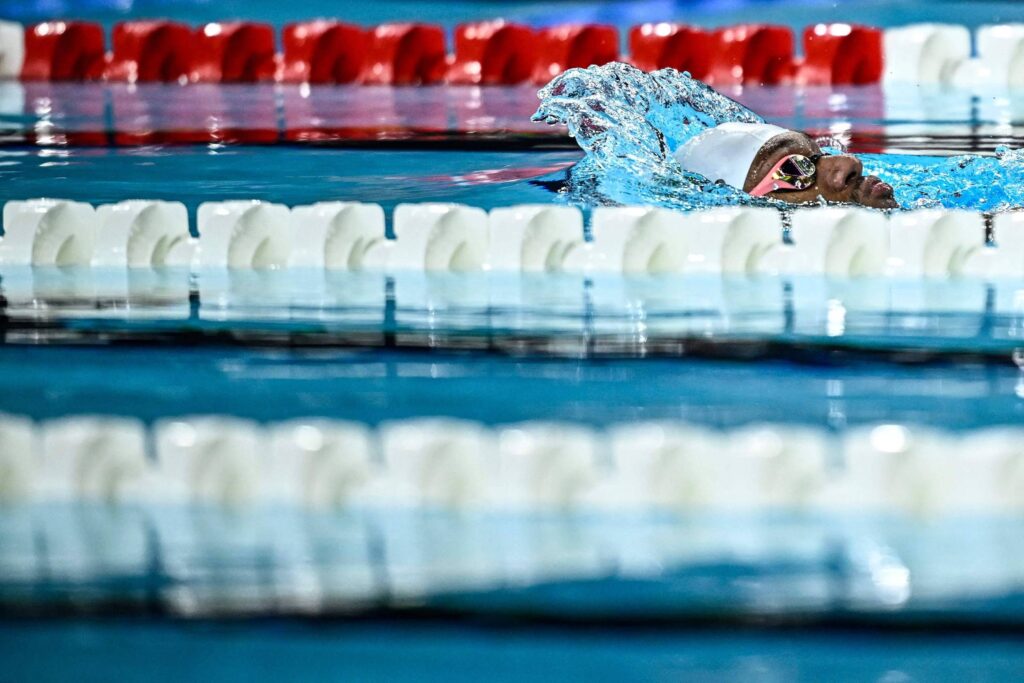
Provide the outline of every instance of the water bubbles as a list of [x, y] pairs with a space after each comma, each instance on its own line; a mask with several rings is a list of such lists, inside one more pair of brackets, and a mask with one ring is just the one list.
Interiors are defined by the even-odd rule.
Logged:
[[1001, 148], [997, 157], [964, 155], [953, 157], [939, 157], [871, 154], [859, 155], [867, 173], [877, 175], [893, 187], [896, 200], [904, 209], [931, 208], [1000, 211], [1024, 205], [1024, 151]]
[[669, 69], [646, 73], [627, 64], [614, 63], [585, 69], [569, 69], [538, 92], [541, 102], [534, 119], [564, 123], [587, 156], [571, 171], [568, 193], [572, 201], [589, 205], [612, 204], [649, 204], [685, 209], [737, 203], [765, 203], [723, 183], [711, 183], [700, 175], [684, 172], [671, 154], [685, 142], [705, 129], [727, 121], [763, 122], [760, 116], [684, 73]]

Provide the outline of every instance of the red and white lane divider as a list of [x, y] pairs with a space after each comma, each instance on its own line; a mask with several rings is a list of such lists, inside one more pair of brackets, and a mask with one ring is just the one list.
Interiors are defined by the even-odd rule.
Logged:
[[454, 52], [449, 54], [443, 27], [419, 23], [384, 24], [369, 29], [333, 20], [298, 22], [283, 27], [279, 54], [274, 28], [258, 22], [213, 22], [197, 28], [170, 20], [126, 21], [113, 27], [109, 52], [100, 25], [81, 21], [50, 21], [27, 27], [0, 21], [0, 78], [54, 81], [200, 82], [217, 83], [274, 81], [322, 84], [347, 83], [399, 85], [447, 83], [456, 84], [543, 84], [566, 69], [623, 60], [648, 70], [670, 67], [687, 71], [713, 85], [760, 84], [852, 85], [886, 82], [1006, 87], [1024, 85], [1024, 24], [982, 26], [973, 38], [965, 26], [922, 24], [886, 29], [842, 23], [808, 25], [798, 42], [789, 27], [750, 23], [711, 30], [669, 22], [638, 25], [629, 30], [627, 55], [620, 52], [620, 34], [613, 25], [573, 24], [538, 29], [501, 20], [458, 25], [454, 31]]
[[97, 207], [76, 201], [40, 199], [7, 202], [3, 211], [4, 238], [0, 241], [0, 266], [112, 266], [132, 269], [179, 266], [201, 271], [210, 269], [261, 270], [295, 267], [358, 271], [627, 273], [632, 274], [735, 274], [921, 277], [1024, 277], [1024, 213], [996, 213], [991, 222], [996, 241], [987, 241], [985, 215], [975, 212], [932, 209], [886, 213], [854, 207], [798, 208], [792, 211], [787, 240], [781, 213], [775, 209], [732, 207], [689, 212], [643, 207], [598, 208], [592, 214], [590, 240], [585, 239], [583, 216], [577, 207], [524, 205], [486, 211], [465, 205], [432, 203], [399, 205], [393, 213], [394, 240], [385, 236], [385, 214], [378, 204], [336, 201], [293, 207], [258, 200], [213, 202], [200, 205], [196, 229], [191, 232], [185, 206], [176, 202], [136, 200]]
[[530, 422], [493, 427], [448, 417], [390, 421], [375, 429], [351, 421], [304, 419], [266, 425], [227, 416], [191, 416], [161, 420], [151, 430], [135, 419], [83, 415], [37, 423], [19, 417], [0, 416], [0, 465], [6, 474], [0, 486], [0, 501], [81, 501], [150, 505], [190, 502], [235, 507], [279, 502], [318, 509], [367, 507], [532, 511], [620, 510], [675, 511], [728, 510], [881, 511], [899, 514], [937, 516], [975, 512], [1016, 516], [1024, 513], [1024, 432], [1018, 428], [995, 428], [957, 434], [927, 427], [886, 424], [850, 428], [837, 437], [813, 428], [763, 423], [722, 431], [677, 422], [626, 422], [601, 430], [579, 424]]

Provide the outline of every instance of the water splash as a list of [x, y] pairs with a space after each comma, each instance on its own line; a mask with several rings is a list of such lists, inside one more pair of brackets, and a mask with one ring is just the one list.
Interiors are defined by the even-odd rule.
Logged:
[[569, 69], [538, 92], [541, 103], [532, 120], [552, 124], [563, 122], [587, 156], [571, 170], [568, 191], [571, 200], [586, 204], [654, 204], [673, 208], [688, 209], [717, 204], [750, 203], [754, 198], [723, 183], [712, 182], [700, 175], [683, 170], [671, 153], [685, 142], [707, 128], [729, 121], [764, 122], [759, 115], [717, 92], [688, 74], [669, 69], [646, 73], [622, 62], [582, 69]]
[[[729, 121], [763, 122], [760, 116], [684, 72], [668, 69], [647, 73], [621, 62], [581, 69], [569, 69], [538, 92], [541, 103], [532, 120], [564, 124], [587, 155], [571, 170], [565, 193], [568, 201], [585, 205], [643, 204], [686, 210], [718, 205], [784, 205], [778, 201], [754, 197], [734, 188], [682, 169], [671, 153], [681, 145], [707, 128]], [[997, 156], [928, 157], [895, 155], [859, 155], [867, 172], [878, 176], [893, 186], [896, 199], [903, 209], [937, 207], [994, 210], [1024, 206], [1024, 150], [1001, 149]], [[841, 141], [828, 151], [843, 152]]]
[[865, 172], [877, 175], [894, 187], [895, 197], [901, 208], [954, 208], [985, 211], [1000, 211], [1024, 206], [1024, 149], [1011, 150], [1007, 147], [998, 147], [995, 156], [962, 155], [951, 157], [931, 157], [900, 155], [858, 155], [864, 164]]

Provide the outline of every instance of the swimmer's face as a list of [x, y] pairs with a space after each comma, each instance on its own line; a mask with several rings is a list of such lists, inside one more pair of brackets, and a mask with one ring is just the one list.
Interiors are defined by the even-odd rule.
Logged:
[[[822, 198], [829, 202], [858, 204], [879, 209], [897, 208], [892, 188], [875, 176], [864, 176], [862, 163], [851, 154], [821, 156], [816, 163], [816, 173], [814, 183], [803, 190], [782, 190], [771, 192], [767, 196], [790, 203], [800, 203], [815, 202]], [[784, 156], [798, 154], [810, 157], [822, 154], [818, 144], [803, 133], [791, 131], [773, 137], [763, 145], [752, 163], [744, 184], [744, 190], [750, 192]]]

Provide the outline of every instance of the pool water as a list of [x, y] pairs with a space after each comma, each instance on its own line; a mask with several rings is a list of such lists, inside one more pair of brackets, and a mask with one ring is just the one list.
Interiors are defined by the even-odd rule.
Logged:
[[[478, 624], [418, 623], [284, 625], [269, 623], [184, 625], [134, 620], [96, 621], [76, 620], [54, 624], [19, 624], [0, 631], [0, 651], [13, 671], [32, 669], [36, 681], [65, 681], [65, 661], [76, 661], [82, 681], [104, 681], [146, 670], [147, 680], [168, 681], [210, 676], [226, 681], [278, 680], [283, 677], [357, 679], [364, 681], [516, 681], [551, 675], [565, 680], [622, 681], [684, 678], [705, 681], [764, 680], [857, 680], [1002, 681], [1020, 677], [1021, 647], [1015, 635], [983, 636], [965, 633], [926, 637], [917, 634], [853, 631], [767, 633], [756, 630], [727, 631], [654, 628], [608, 631], [545, 626], [528, 632]], [[105, 629], [106, 638], [97, 637], [97, 628]]]
[[51, 195], [55, 187], [63, 188], [60, 196], [85, 201], [116, 201], [139, 196], [184, 202], [192, 212], [204, 201], [259, 198], [292, 205], [332, 200], [349, 200], [381, 203], [387, 210], [402, 202], [451, 201], [486, 207], [553, 200], [552, 191], [538, 181], [549, 177], [555, 182], [581, 154], [573, 151], [487, 152], [468, 151], [448, 152], [405, 150], [353, 150], [283, 146], [226, 146], [213, 150], [203, 147], [98, 148], [54, 150], [31, 148], [7, 148], [0, 150], [0, 176], [7, 198], [26, 198]]
[[[118, 349], [8, 345], [0, 358], [5, 400], [0, 408], [44, 419], [79, 412], [84, 404], [92, 414], [134, 414], [146, 420], [180, 414], [224, 412], [265, 422], [315, 414], [372, 423], [424, 414], [424, 403], [431, 404], [430, 413], [496, 424], [548, 418], [599, 425], [635, 420], [676, 418], [722, 428], [769, 420], [834, 429], [889, 420], [965, 429], [1017, 422], [1024, 413], [1020, 397], [1024, 378], [1016, 367], [975, 361], [940, 361], [908, 367], [865, 358], [851, 360], [822, 353], [799, 364], [780, 359], [750, 362], [674, 359], [608, 359], [590, 360], [506, 356], [473, 352], [359, 348], [347, 350], [142, 347]], [[231, 394], [236, 397], [225, 405], [222, 397]]]

